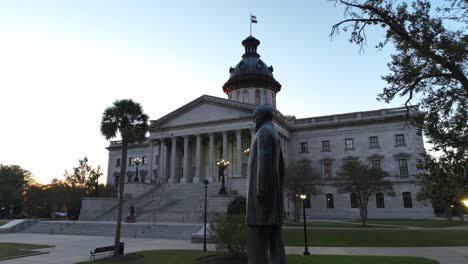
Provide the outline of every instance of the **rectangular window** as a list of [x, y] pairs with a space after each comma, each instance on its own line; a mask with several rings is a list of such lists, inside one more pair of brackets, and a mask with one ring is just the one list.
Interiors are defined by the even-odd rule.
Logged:
[[159, 155], [156, 155], [155, 158], [155, 165], [158, 165], [159, 161]]
[[334, 208], [334, 201], [333, 194], [329, 194], [331, 193], [327, 194], [326, 195], [326, 202], [327, 208]]
[[411, 193], [409, 192], [404, 192], [403, 195], [404, 208], [410, 208], [414, 207], [412, 205]]
[[378, 148], [378, 146], [379, 148], [378, 137], [374, 136], [369, 138], [370, 142], [370, 147], [373, 148]]
[[385, 208], [384, 198], [384, 194], [382, 193], [376, 193], [376, 202], [377, 208]]
[[408, 177], [408, 170], [407, 159], [403, 158], [399, 158], [401, 159], [398, 159], [399, 170], [401, 178], [402, 177]]
[[134, 159], [135, 158], [129, 158], [129, 166], [133, 166], [135, 164]]
[[300, 153], [308, 153], [308, 146], [307, 142], [301, 142], [300, 145]]
[[323, 165], [323, 174], [325, 179], [330, 179], [332, 176], [332, 166], [331, 162], [324, 162]]
[[349, 150], [354, 148], [353, 145], [353, 139], [345, 139], [345, 149]]
[[148, 158], [147, 157], [147, 156], [143, 156], [142, 159], [142, 165], [147, 165]]
[[330, 145], [330, 141], [328, 140], [324, 141], [322, 141], [322, 152], [330, 152], [331, 150]]
[[358, 197], [356, 193], [351, 193], [350, 196], [351, 208], [359, 208], [359, 201]]
[[380, 160], [372, 160], [371, 163], [372, 168], [381, 168], [381, 164]]
[[120, 167], [121, 165], [121, 159], [117, 159], [116, 162], [116, 166], [114, 167]]
[[395, 135], [395, 144], [398, 145], [405, 145], [405, 141], [404, 136], [403, 134], [397, 134], [399, 135]]

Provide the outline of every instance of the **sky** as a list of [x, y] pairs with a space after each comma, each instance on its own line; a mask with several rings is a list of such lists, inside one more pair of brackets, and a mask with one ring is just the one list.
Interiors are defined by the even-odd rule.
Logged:
[[363, 51], [348, 41], [349, 34], [342, 32], [337, 38], [329, 39], [330, 27], [343, 18], [343, 10], [327, 0], [255, 1], [244, 0], [234, 1], [184, 1], [56, 0], [16, 0], [12, 1], [0, 0], [0, 164], [17, 165], [32, 172], [38, 182], [47, 183], [54, 178], [62, 178], [65, 170], [71, 171], [85, 155], [93, 167], [100, 166], [105, 174], [107, 167], [108, 143], [100, 133], [100, 123], [104, 109], [118, 99], [131, 98], [142, 105], [151, 120], [155, 120], [204, 94], [226, 98], [221, 86], [230, 78], [228, 70], [239, 62], [243, 53], [241, 41], [249, 35], [249, 13], [255, 14], [259, 23], [252, 26], [252, 35], [261, 41], [258, 51], [265, 64], [274, 66], [274, 76], [283, 86], [277, 97], [277, 107], [284, 115], [294, 115], [299, 118], [402, 106], [402, 98], [388, 104], [375, 100], [386, 84], [380, 77], [388, 73], [387, 63], [393, 50], [391, 46], [378, 51], [374, 47], [385, 34], [377, 29], [368, 32], [368, 42]]

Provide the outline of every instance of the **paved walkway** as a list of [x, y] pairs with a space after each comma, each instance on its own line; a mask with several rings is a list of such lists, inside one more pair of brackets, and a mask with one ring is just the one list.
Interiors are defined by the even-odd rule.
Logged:
[[[41, 264], [70, 264], [88, 260], [89, 258], [89, 251], [95, 247], [113, 245], [113, 238], [109, 237], [85, 236], [61, 235], [29, 234], [19, 233], [0, 234], [0, 242], [30, 243], [54, 245], [57, 247], [42, 249], [42, 251], [49, 251], [50, 253], [46, 254], [4, 261], [0, 264], [30, 264], [34, 263]], [[312, 247], [308, 249], [313, 254], [356, 255], [408, 256], [417, 256], [424, 257], [436, 260], [443, 264], [468, 264], [468, 247], [406, 247], [394, 248], [340, 247]], [[144, 250], [161, 249], [201, 249], [203, 244], [193, 244], [187, 240], [145, 239], [124, 238], [125, 248], [126, 253]], [[294, 254], [302, 254], [304, 248], [300, 247], [286, 247], [286, 252]], [[214, 250], [214, 245], [208, 245], [208, 250]]]

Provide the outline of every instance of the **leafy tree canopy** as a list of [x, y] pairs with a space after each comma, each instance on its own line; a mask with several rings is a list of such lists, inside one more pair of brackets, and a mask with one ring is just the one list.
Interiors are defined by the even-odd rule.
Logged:
[[314, 195], [318, 193], [317, 184], [319, 180], [320, 176], [317, 170], [313, 168], [310, 164], [310, 160], [304, 160], [297, 163], [293, 163], [289, 165], [286, 169], [285, 176], [285, 191], [291, 195], [296, 195], [305, 193]]
[[23, 195], [31, 184], [33, 184], [34, 181], [32, 173], [16, 165], [6, 165], [0, 164], [0, 214], [5, 215], [9, 209], [11, 205], [13, 205], [15, 214], [18, 212], [20, 212], [23, 206]]
[[422, 200], [431, 201], [435, 203], [445, 205], [449, 222], [452, 223], [451, 212], [452, 205], [459, 205], [461, 200], [465, 195], [463, 171], [463, 166], [462, 159], [458, 156], [462, 154], [459, 152], [449, 151], [445, 154], [437, 159], [426, 153], [422, 155], [422, 159], [418, 163], [418, 168], [422, 173], [417, 174], [414, 181], [420, 188], [416, 196], [417, 200]]
[[345, 162], [340, 168], [337, 173], [337, 177], [335, 179], [335, 184], [339, 193], [354, 193], [359, 201], [360, 213], [362, 224], [366, 226], [367, 220], [367, 215], [368, 201], [378, 193], [384, 193], [392, 196], [396, 195], [393, 191], [393, 185], [391, 181], [385, 179], [388, 173], [379, 168], [372, 168], [358, 161], [354, 161], [350, 162]]
[[401, 1], [387, 0], [333, 0], [335, 4], [345, 7], [345, 19], [332, 26], [331, 36], [335, 36], [340, 30], [350, 31], [350, 42], [363, 46], [366, 42], [366, 30], [370, 27], [380, 28], [386, 32], [385, 38], [375, 46], [380, 49], [389, 43], [393, 44], [396, 50], [388, 64], [390, 73], [382, 77], [388, 84], [378, 98], [388, 103], [398, 96], [407, 98], [406, 106], [410, 106], [413, 99], [418, 96], [420, 106], [426, 115], [415, 120], [436, 150], [443, 150], [452, 149], [466, 153], [468, 148], [468, 99], [467, 56], [468, 38], [467, 34], [468, 16], [468, 4], [462, 0], [451, 0], [441, 1], [437, 7], [433, 7], [430, 0]]

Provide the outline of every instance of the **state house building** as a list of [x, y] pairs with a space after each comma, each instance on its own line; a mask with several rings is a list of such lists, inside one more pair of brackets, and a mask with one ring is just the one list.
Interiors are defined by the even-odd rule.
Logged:
[[[205, 178], [215, 185], [219, 182], [216, 161], [222, 158], [229, 160], [230, 164], [225, 171], [227, 188], [230, 195], [246, 194], [248, 149], [254, 134], [253, 109], [256, 105], [269, 104], [275, 109], [273, 121], [279, 134], [286, 165], [306, 161], [321, 173], [320, 194], [308, 197], [307, 214], [309, 218], [359, 218], [359, 210], [351, 194], [339, 194], [333, 186], [333, 180], [340, 165], [350, 160], [359, 160], [374, 167], [380, 167], [389, 173], [388, 179], [393, 182], [396, 196], [392, 197], [384, 194], [377, 194], [369, 203], [369, 218], [425, 218], [434, 216], [431, 204], [426, 205], [414, 199], [418, 188], [410, 182], [417, 172], [416, 163], [420, 153], [424, 150], [423, 141], [416, 128], [405, 125], [406, 108], [396, 108], [304, 118], [283, 115], [277, 108], [276, 96], [283, 86], [273, 77], [273, 67], [264, 63], [257, 52], [260, 41], [250, 36], [241, 42], [245, 49], [242, 59], [235, 67], [229, 69], [230, 77], [222, 87], [227, 99], [204, 95], [156, 120], [151, 120], [149, 136], [146, 141], [129, 146], [128, 160], [122, 162], [119, 141], [110, 142], [107, 182], [115, 184], [119, 176], [120, 164], [127, 161], [128, 168], [125, 177], [127, 197], [141, 201], [151, 193], [175, 185], [185, 185], [185, 190], [200, 189]], [[293, 212], [292, 203], [285, 201], [285, 211]], [[183, 202], [184, 193], [179, 193], [179, 202]], [[410, 114], [417, 114], [414, 108]]]

